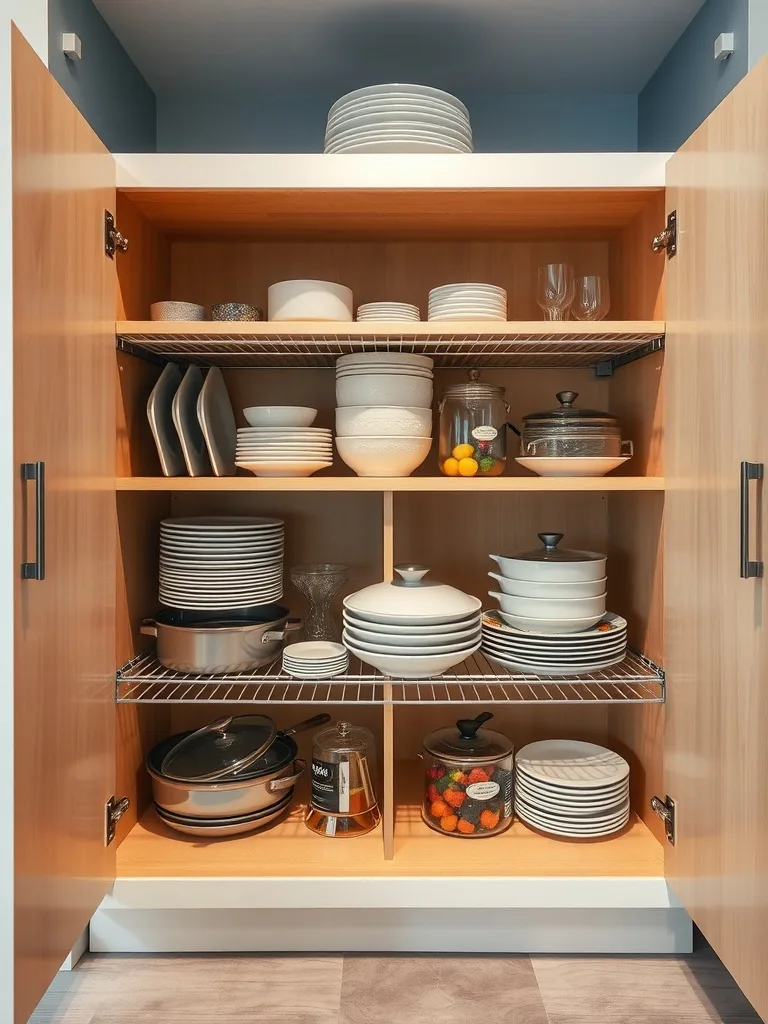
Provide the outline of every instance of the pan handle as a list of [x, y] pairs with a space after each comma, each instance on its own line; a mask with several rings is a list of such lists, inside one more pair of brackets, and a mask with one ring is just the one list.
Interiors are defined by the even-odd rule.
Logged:
[[142, 622], [140, 628], [140, 633], [148, 636], [157, 637], [157, 625], [155, 620], [151, 619], [147, 619]]
[[323, 713], [302, 721], [295, 725], [282, 731], [282, 735], [289, 736], [302, 731], [305, 731], [314, 727], [325, 724], [331, 721], [331, 714]]
[[295, 618], [287, 620], [282, 630], [268, 631], [262, 634], [261, 639], [262, 644], [283, 640], [288, 633], [300, 629], [302, 624], [301, 619]]
[[306, 769], [306, 761], [297, 758], [294, 762], [295, 774], [288, 776], [284, 776], [277, 779], [270, 780], [266, 787], [269, 793], [279, 793], [292, 788], [301, 777]]

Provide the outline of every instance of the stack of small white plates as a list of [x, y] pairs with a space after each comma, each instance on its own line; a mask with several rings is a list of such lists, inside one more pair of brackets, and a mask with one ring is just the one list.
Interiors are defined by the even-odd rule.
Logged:
[[349, 661], [349, 653], [342, 644], [325, 641], [307, 641], [292, 644], [285, 648], [283, 654], [283, 670], [290, 676], [301, 679], [318, 679], [334, 677], [346, 673]]
[[625, 759], [610, 749], [595, 744], [570, 740], [548, 740], [532, 743], [522, 748], [516, 756], [515, 811], [523, 822], [541, 831], [569, 838], [596, 838], [610, 835], [624, 828], [630, 815], [629, 779], [630, 769]]
[[358, 322], [395, 321], [420, 322], [420, 311], [418, 307], [412, 304], [393, 302], [373, 302], [358, 306], [357, 317]]
[[507, 321], [507, 292], [502, 288], [491, 284], [475, 283], [456, 283], [433, 288], [429, 294], [428, 321]]
[[583, 631], [564, 634], [526, 631], [506, 624], [496, 611], [486, 611], [483, 615], [483, 653], [492, 660], [512, 670], [536, 675], [565, 676], [588, 674], [608, 668], [621, 662], [626, 655], [627, 639], [627, 620], [608, 611], [598, 623]]
[[281, 598], [283, 591], [283, 545], [284, 525], [282, 520], [260, 517], [221, 516], [164, 519], [160, 525], [160, 579], [159, 600], [165, 606], [187, 610], [231, 610], [273, 603]]
[[236, 465], [262, 477], [305, 477], [332, 465], [333, 457], [332, 433], [330, 429], [311, 427], [250, 427], [237, 429]]
[[462, 102], [450, 94], [427, 86], [408, 84], [383, 84], [360, 89], [342, 96], [330, 109], [325, 134], [325, 153], [422, 153], [437, 152], [472, 153], [472, 133], [467, 109]]

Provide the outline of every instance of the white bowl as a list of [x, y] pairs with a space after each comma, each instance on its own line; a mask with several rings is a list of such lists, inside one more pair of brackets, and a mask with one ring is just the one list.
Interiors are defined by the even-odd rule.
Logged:
[[150, 320], [155, 321], [201, 321], [205, 319], [205, 307], [198, 304], [181, 301], [161, 301], [150, 304]]
[[358, 642], [366, 649], [391, 653], [399, 653], [401, 648], [411, 649], [420, 654], [427, 653], [425, 649], [430, 648], [429, 653], [438, 653], [463, 646], [479, 636], [481, 629], [480, 621], [475, 622], [470, 628], [449, 632], [433, 633], [429, 627], [424, 628], [417, 634], [382, 633], [362, 628], [352, 622], [345, 616], [345, 629], [354, 642]]
[[343, 632], [342, 638], [345, 642], [348, 640], [367, 653], [382, 654], [397, 656], [412, 656], [425, 657], [448, 654], [468, 649], [481, 640], [481, 635], [479, 630], [472, 636], [464, 640], [449, 644], [418, 647], [407, 645], [369, 643], [351, 635], [347, 628]]
[[460, 663], [480, 648], [480, 640], [468, 648], [444, 654], [423, 656], [409, 655], [404, 656], [383, 654], [364, 650], [350, 640], [345, 640], [346, 647], [363, 662], [376, 668], [386, 675], [396, 679], [427, 679], [440, 675], [452, 667]]
[[250, 407], [243, 409], [243, 414], [250, 427], [310, 427], [317, 415], [317, 409], [306, 407], [282, 406], [262, 406], [260, 407]]
[[503, 611], [513, 615], [520, 615], [532, 618], [561, 619], [570, 620], [589, 617], [593, 615], [600, 617], [605, 613], [606, 603], [606, 593], [593, 597], [570, 599], [555, 599], [512, 596], [490, 591], [489, 596], [497, 600]]
[[424, 355], [408, 353], [372, 351], [374, 352], [358, 352], [340, 356], [336, 361], [337, 370], [352, 367], [358, 368], [373, 364], [378, 365], [390, 365], [396, 367], [406, 367], [432, 370], [434, 363], [432, 358]]
[[369, 631], [372, 635], [396, 636], [405, 643], [408, 636], [422, 636], [427, 632], [439, 642], [441, 636], [471, 629], [481, 622], [481, 614], [475, 611], [470, 614], [440, 622], [435, 622], [428, 625], [414, 623], [414, 620], [386, 621], [374, 621], [361, 613], [353, 612], [345, 607], [343, 611], [344, 624], [355, 629]]
[[600, 477], [605, 475], [625, 463], [631, 456], [622, 456], [618, 457], [517, 457], [515, 461], [543, 477]]
[[343, 285], [331, 282], [312, 280], [289, 280], [272, 284], [268, 290], [268, 320], [273, 321], [337, 321], [352, 322], [354, 318], [353, 290]]
[[400, 375], [396, 373], [372, 373], [340, 377], [336, 382], [336, 403], [338, 407], [380, 406], [431, 409], [433, 392], [432, 380], [424, 377]]
[[431, 370], [386, 364], [371, 363], [365, 366], [337, 369], [335, 379], [339, 380], [344, 378], [375, 374], [396, 374], [401, 377], [414, 377], [433, 380], [433, 374]]
[[564, 619], [542, 619], [516, 615], [500, 610], [498, 614], [509, 625], [524, 631], [546, 633], [573, 633], [588, 629], [599, 621], [604, 615], [598, 614], [584, 618]]
[[322, 469], [331, 467], [333, 462], [328, 460], [318, 461], [249, 461], [242, 461], [236, 460], [236, 467], [244, 469], [260, 477], [275, 477], [279, 478], [300, 477], [307, 477]]
[[354, 437], [336, 437], [336, 447], [343, 461], [361, 477], [407, 477], [423, 463], [429, 453], [432, 443], [431, 438], [416, 437], [354, 436]]
[[496, 580], [502, 593], [506, 595], [528, 598], [572, 599], [598, 596], [606, 592], [607, 577], [592, 581], [580, 581], [567, 583], [526, 581], [511, 578], [489, 571], [488, 576]]
[[580, 561], [549, 561], [492, 555], [488, 556], [501, 567], [502, 574], [506, 577], [531, 582], [564, 583], [594, 581], [605, 578], [607, 557], [599, 553], [584, 552], [593, 557]]
[[339, 437], [376, 435], [421, 437], [426, 438], [431, 437], [432, 427], [432, 409], [379, 406], [350, 406], [336, 409], [336, 432]]

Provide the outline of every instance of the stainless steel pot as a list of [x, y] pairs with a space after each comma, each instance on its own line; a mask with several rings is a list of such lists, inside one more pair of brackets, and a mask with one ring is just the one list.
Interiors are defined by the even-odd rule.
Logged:
[[141, 633], [157, 638], [157, 658], [163, 666], [179, 672], [210, 675], [248, 671], [270, 663], [276, 659], [284, 646], [287, 633], [300, 627], [299, 620], [288, 620], [288, 610], [283, 606], [271, 605], [260, 608], [226, 613], [226, 617], [216, 618], [204, 613], [199, 616], [189, 612], [167, 609], [141, 624]]

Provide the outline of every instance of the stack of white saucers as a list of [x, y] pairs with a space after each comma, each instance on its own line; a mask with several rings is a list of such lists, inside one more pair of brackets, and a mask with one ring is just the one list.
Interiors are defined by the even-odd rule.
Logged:
[[597, 624], [585, 630], [564, 634], [554, 634], [550, 632], [534, 632], [507, 625], [496, 611], [486, 611], [483, 616], [483, 653], [492, 660], [514, 671], [536, 675], [559, 676], [583, 675], [603, 670], [621, 662], [626, 657], [627, 637], [627, 620], [608, 611]]
[[222, 516], [218, 517], [187, 517], [162, 520], [160, 526], [160, 577], [159, 600], [163, 605], [186, 610], [231, 610], [273, 603], [281, 598], [283, 591], [283, 565], [284, 523], [278, 519], [259, 517]]
[[333, 457], [332, 431], [326, 428], [308, 427], [250, 427], [237, 429], [236, 465], [262, 477], [305, 477], [332, 465]]
[[342, 644], [325, 641], [307, 641], [292, 644], [285, 648], [283, 654], [283, 670], [290, 676], [301, 679], [318, 679], [334, 677], [345, 673], [349, 663], [349, 653]]
[[433, 288], [429, 294], [428, 321], [507, 321], [507, 292], [502, 288], [494, 285], [481, 283], [456, 283]]
[[522, 821], [540, 831], [569, 838], [595, 838], [608, 836], [625, 828], [630, 815], [629, 779], [630, 769], [625, 759], [610, 749], [595, 744], [570, 740], [548, 740], [533, 743], [521, 748], [516, 757], [515, 810]]
[[400, 321], [409, 322], [420, 322], [420, 311], [418, 307], [409, 303], [387, 302], [372, 302], [358, 306], [357, 317], [358, 322], [380, 322], [385, 321], [396, 322]]
[[420, 153], [438, 152], [472, 153], [472, 133], [467, 109], [462, 102], [450, 94], [427, 86], [408, 84], [382, 84], [356, 90], [343, 96], [330, 108], [326, 127], [324, 152], [329, 153]]

